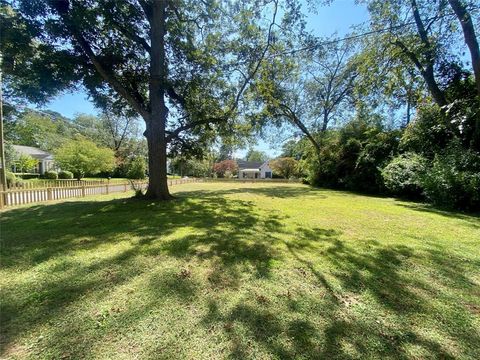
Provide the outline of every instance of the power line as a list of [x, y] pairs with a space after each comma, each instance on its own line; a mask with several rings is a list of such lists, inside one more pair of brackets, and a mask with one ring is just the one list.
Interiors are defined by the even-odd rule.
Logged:
[[[370, 31], [355, 35], [348, 36], [343, 38], [327, 41], [321, 42], [314, 45], [304, 47], [292, 50], [274, 54], [272, 54], [272, 57], [283, 55], [293, 54], [304, 51], [308, 51], [318, 49], [324, 46], [342, 42], [361, 38], [376, 34], [400, 29], [411, 25], [415, 25], [415, 21], [412, 21], [401, 24], [394, 26], [389, 27]], [[433, 20], [455, 15], [453, 12], [449, 12], [442, 15], [428, 18], [424, 20], [428, 22]]]

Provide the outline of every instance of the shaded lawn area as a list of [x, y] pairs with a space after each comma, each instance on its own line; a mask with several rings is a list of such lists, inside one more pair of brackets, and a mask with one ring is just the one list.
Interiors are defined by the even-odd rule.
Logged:
[[12, 209], [1, 215], [1, 357], [9, 358], [192, 359], [218, 358], [261, 359], [445, 358], [480, 359], [480, 220], [479, 216], [439, 211], [419, 204], [312, 188], [297, 184], [260, 184], [198, 183], [172, 187], [178, 199], [167, 203], [147, 202], [114, 195]]

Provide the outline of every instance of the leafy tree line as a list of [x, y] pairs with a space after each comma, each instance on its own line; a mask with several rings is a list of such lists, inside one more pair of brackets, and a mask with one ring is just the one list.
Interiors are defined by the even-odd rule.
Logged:
[[[219, 2], [126, 0], [97, 0], [86, 3], [71, 0], [30, 2], [26, 1], [5, 2], [2, 8], [2, 49], [7, 95], [41, 102], [63, 90], [82, 84], [99, 107], [115, 114], [135, 114], [145, 121], [150, 177], [148, 197], [170, 199], [166, 179], [167, 153], [177, 155], [179, 168], [184, 168], [193, 157], [209, 158], [205, 150], [220, 138], [233, 142], [259, 132], [291, 132], [296, 140], [288, 145], [293, 155], [311, 183], [372, 192], [398, 191], [403, 186], [393, 186], [392, 181], [405, 178], [393, 171], [423, 169], [421, 178], [408, 180], [409, 193], [416, 185], [420, 194], [434, 202], [457, 207], [476, 208], [477, 179], [476, 159], [480, 145], [480, 82], [478, 38], [479, 8], [474, 0], [361, 0], [370, 13], [370, 21], [342, 39], [336, 37], [320, 38], [307, 30], [302, 2], [294, 0]], [[445, 192], [458, 193], [456, 200], [446, 198]], [[464, 159], [448, 173], [454, 159]], [[419, 160], [427, 167], [403, 163]], [[434, 188], [435, 175], [444, 188]], [[219, 161], [231, 158], [227, 150]]]
[[80, 114], [71, 119], [54, 112], [46, 110], [39, 111], [31, 109], [16, 111], [12, 108], [5, 118], [5, 137], [7, 144], [7, 164], [9, 168], [14, 162], [18, 170], [28, 172], [37, 164], [33, 158], [28, 159], [13, 152], [12, 144], [37, 147], [54, 154], [56, 163], [64, 170], [73, 172], [77, 178], [87, 175], [95, 175], [102, 172], [109, 175], [118, 177], [145, 176], [144, 170], [142, 175], [134, 173], [132, 169], [140, 166], [145, 169], [146, 146], [144, 141], [140, 138], [138, 125], [134, 118], [123, 117], [106, 114], [99, 116]]
[[41, 102], [64, 90], [73, 88], [81, 84], [100, 108], [111, 108], [118, 112], [127, 109], [145, 121], [150, 177], [147, 198], [170, 199], [167, 182], [167, 149], [199, 149], [217, 133], [230, 133], [242, 109], [242, 97], [269, 51], [274, 39], [273, 32], [275, 24], [288, 26], [292, 4], [286, 2], [282, 9], [284, 22], [278, 24], [279, 0], [228, 2], [199, 1], [101, 0], [86, 2], [70, 0], [39, 0], [34, 2], [23, 0], [19, 1], [2, 1], [2, 51], [4, 58], [2, 66], [8, 91], [7, 95], [25, 97], [34, 102]]
[[[440, 205], [473, 210], [478, 209], [480, 192], [478, 159], [480, 146], [480, 101], [478, 67], [478, 44], [475, 27], [479, 25], [479, 6], [472, 1], [433, 1], [413, 0], [385, 1], [367, 0], [362, 2], [367, 6], [371, 21], [362, 28], [344, 38], [317, 38], [299, 28], [278, 35], [271, 61], [263, 63], [251, 89], [252, 108], [261, 110], [251, 115], [251, 122], [263, 128], [274, 127], [280, 130], [293, 132], [295, 138], [285, 145], [284, 155], [300, 160], [301, 170], [311, 184], [376, 193], [390, 193], [402, 196], [420, 197]], [[470, 62], [465, 62], [462, 54], [466, 49], [470, 56]]]
[[300, 161], [301, 171], [309, 183], [316, 185], [371, 193], [390, 194], [403, 197], [428, 200], [438, 205], [459, 209], [478, 210], [480, 205], [480, 152], [464, 145], [466, 139], [458, 129], [458, 125], [454, 122], [435, 105], [430, 104], [420, 109], [412, 122], [404, 129], [387, 129], [378, 118], [367, 116], [355, 118], [340, 128], [328, 130], [318, 137], [321, 149], [318, 155], [306, 137], [285, 147], [283, 156], [296, 156]]

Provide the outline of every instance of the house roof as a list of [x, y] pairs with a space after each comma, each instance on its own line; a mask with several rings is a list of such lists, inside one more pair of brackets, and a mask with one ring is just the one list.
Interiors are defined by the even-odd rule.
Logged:
[[258, 169], [262, 166], [264, 162], [252, 162], [241, 160], [237, 160], [237, 165], [238, 163], [239, 170], [243, 170], [247, 169], [251, 170], [252, 169]]
[[49, 158], [53, 159], [53, 158], [52, 154], [35, 147], [19, 145], [13, 145], [14, 150], [18, 153], [22, 155], [28, 155], [36, 159], [42, 160], [45, 159]]

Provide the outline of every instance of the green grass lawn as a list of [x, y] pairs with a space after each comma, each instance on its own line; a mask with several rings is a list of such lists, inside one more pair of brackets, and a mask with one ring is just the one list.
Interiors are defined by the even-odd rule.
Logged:
[[11, 209], [1, 215], [1, 358], [192, 359], [238, 358], [243, 359], [399, 359], [480, 359], [480, 220], [478, 216], [439, 211], [420, 204], [313, 188], [298, 184], [277, 184], [197, 183], [171, 187], [178, 199], [165, 203], [131, 199], [119, 194]]

